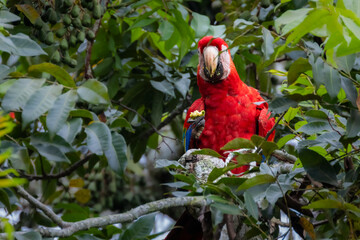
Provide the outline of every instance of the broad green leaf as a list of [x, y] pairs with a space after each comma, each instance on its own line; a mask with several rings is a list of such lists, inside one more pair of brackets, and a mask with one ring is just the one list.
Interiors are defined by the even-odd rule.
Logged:
[[77, 98], [77, 94], [75, 90], [71, 90], [66, 93], [61, 95], [60, 95], [54, 103], [51, 109], [49, 110], [48, 115], [46, 120], [46, 124], [50, 133], [51, 136], [54, 136], [60, 129], [65, 123], [68, 117], [70, 112], [75, 106], [75, 105]]
[[161, 39], [162, 41], [166, 41], [170, 39], [172, 35], [175, 30], [173, 25], [169, 22], [167, 21], [163, 21], [160, 23], [159, 30], [159, 31], [161, 35]]
[[312, 68], [307, 59], [303, 58], [298, 58], [297, 60], [292, 63], [289, 69], [287, 77], [288, 79], [288, 85], [290, 85], [295, 82], [300, 75], [300, 74], [312, 69]]
[[111, 134], [112, 140], [110, 145], [108, 149], [104, 150], [105, 156], [107, 157], [108, 163], [111, 169], [120, 175], [123, 175], [124, 172], [127, 164], [127, 156], [126, 154], [127, 150], [127, 146], [125, 140], [123, 136], [115, 132]]
[[287, 135], [286, 135], [278, 140], [277, 144], [279, 149], [281, 149], [286, 143], [292, 139], [294, 139], [295, 135], [296, 134], [289, 134]]
[[129, 29], [140, 28], [144, 27], [153, 23], [159, 20], [155, 18], [148, 18], [146, 19], [141, 19], [140, 21], [136, 21]]
[[337, 70], [327, 65], [324, 66], [326, 66], [324, 69], [323, 76], [322, 76], [325, 80], [325, 86], [331, 98], [336, 98], [340, 90], [341, 86], [340, 74], [339, 74]]
[[181, 95], [185, 98], [190, 86], [191, 81], [190, 80], [190, 75], [188, 74], [184, 77], [183, 77], [179, 80], [174, 83], [176, 90], [178, 90]]
[[[78, 109], [70, 111], [70, 116], [75, 117], [87, 118], [93, 120], [97, 119], [97, 115], [96, 117], [95, 113], [88, 111], [90, 110], [82, 109]], [[95, 119], [94, 117], [95, 115]]]
[[336, 63], [339, 68], [340, 69], [349, 74], [350, 74], [351, 71], [353, 67], [355, 62], [356, 56], [355, 54], [351, 54], [343, 57], [335, 57], [334, 59]]
[[32, 24], [34, 24], [36, 20], [41, 16], [39, 14], [31, 5], [27, 4], [16, 4], [17, 9], [21, 12], [30, 20]]
[[278, 150], [278, 147], [276, 143], [267, 141], [265, 142], [261, 145], [261, 146], [263, 154], [264, 155], [267, 157], [271, 155], [277, 148]]
[[128, 131], [133, 133], [135, 132], [130, 123], [123, 117], [120, 117], [116, 119], [111, 123], [110, 128], [123, 128], [123, 127], [127, 129]]
[[50, 135], [47, 133], [39, 133], [32, 135], [30, 138], [30, 144], [35, 147], [38, 146], [42, 145], [44, 146], [49, 145], [53, 146], [57, 148], [62, 152], [65, 153], [69, 152], [74, 151], [74, 150], [71, 145], [67, 142], [61, 137], [59, 136], [55, 136], [54, 138], [50, 138]]
[[329, 119], [328, 115], [323, 111], [319, 110], [310, 109], [305, 113], [305, 117], [308, 122], [327, 122], [328, 124]]
[[278, 98], [274, 98], [269, 104], [269, 107], [273, 113], [277, 114], [285, 112], [289, 107], [293, 107], [293, 108], [297, 107], [297, 102], [292, 100], [285, 97], [276, 97]]
[[354, 85], [350, 79], [343, 77], [341, 77], [341, 85], [343, 90], [345, 91], [347, 99], [351, 102], [354, 107], [358, 106], [357, 105], [356, 102], [357, 96], [358, 98], [358, 93], [355, 86]]
[[263, 174], [261, 175], [257, 175], [254, 177], [248, 179], [242, 184], [238, 187], [237, 191], [249, 189], [249, 188], [262, 184], [272, 183], [275, 182], [276, 179], [272, 176], [267, 174]]
[[6, 208], [6, 210], [10, 213], [12, 212], [11, 205], [9, 199], [9, 197], [6, 191], [2, 189], [0, 189], [0, 201]]
[[66, 162], [70, 163], [69, 159], [66, 156], [60, 149], [54, 146], [50, 145], [38, 145], [34, 148], [36, 148], [40, 155], [44, 157], [50, 161], [59, 162]]
[[57, 133], [57, 135], [61, 136], [64, 139], [69, 143], [72, 143], [74, 140], [77, 134], [81, 131], [82, 127], [83, 120], [80, 118], [74, 118], [64, 123]]
[[254, 148], [255, 146], [250, 140], [242, 138], [237, 138], [235, 139], [234, 139], [229, 142], [222, 147], [221, 150], [231, 150], [245, 148]]
[[7, 23], [11, 22], [18, 21], [21, 19], [20, 17], [6, 10], [0, 10], [0, 26], [3, 23]]
[[73, 79], [66, 70], [57, 65], [50, 63], [40, 63], [42, 64], [32, 65], [28, 68], [29, 73], [30, 72], [44, 72], [48, 73], [56, 78], [59, 83], [65, 86], [70, 87], [76, 87], [76, 85]]
[[22, 233], [16, 233], [15, 231], [14, 236], [15, 236], [17, 240], [41, 240], [43, 239], [39, 232], [31, 231], [30, 232]]
[[165, 80], [161, 81], [161, 82], [150, 80], [151, 85], [157, 90], [173, 97], [175, 97], [174, 88], [174, 86], [172, 84]]
[[27, 102], [23, 109], [24, 109], [22, 113], [22, 128], [24, 129], [28, 124], [36, 119], [49, 110], [53, 105], [56, 99], [61, 93], [62, 89], [62, 85], [52, 85], [50, 86], [46, 86], [39, 89], [35, 92], [34, 93]]
[[215, 167], [210, 173], [207, 180], [208, 182], [212, 182], [224, 174], [238, 167], [242, 166], [242, 164], [235, 164], [231, 163], [226, 166], [227, 167], [221, 168], [219, 168]]
[[80, 98], [89, 103], [94, 104], [110, 104], [110, 100], [109, 98], [107, 89], [105, 85], [95, 79], [89, 79], [77, 89], [78, 95], [79, 93]]
[[163, 159], [160, 159], [156, 160], [155, 164], [155, 168], [163, 168], [167, 167], [172, 168], [181, 168], [185, 169], [184, 168], [178, 161]]
[[87, 145], [90, 151], [95, 154], [99, 155], [103, 155], [104, 152], [109, 149], [112, 144], [112, 139], [110, 131], [108, 127], [104, 123], [100, 122], [94, 122], [88, 126], [85, 130], [87, 137], [86, 139]]
[[259, 154], [253, 153], [247, 153], [245, 154], [240, 154], [236, 156], [236, 158], [237, 164], [246, 165], [252, 162], [254, 162], [261, 163], [262, 159], [262, 158]]
[[308, 205], [303, 207], [305, 209], [330, 209], [334, 208], [336, 209], [340, 209], [342, 208], [342, 204], [340, 201], [331, 199], [324, 199], [320, 200], [313, 202]]
[[237, 206], [232, 203], [228, 202], [229, 203], [216, 202], [211, 204], [211, 207], [215, 208], [219, 210], [223, 213], [225, 214], [236, 215], [241, 215], [241, 209]]
[[252, 196], [247, 192], [245, 192], [244, 195], [245, 207], [248, 212], [253, 217], [257, 220], [259, 216], [258, 206], [257, 205]]
[[326, 122], [311, 122], [304, 125], [297, 130], [299, 132], [303, 132], [309, 135], [311, 135], [315, 133], [320, 133], [325, 130], [330, 131], [332, 130], [331, 126]]
[[299, 157], [302, 164], [307, 173], [315, 180], [321, 182], [327, 183], [336, 186], [338, 185], [337, 180], [337, 178], [335, 170], [325, 158], [318, 153], [312, 150], [303, 148], [299, 152]]
[[263, 53], [265, 58], [263, 59], [267, 60], [271, 58], [270, 57], [274, 52], [274, 46], [273, 44], [274, 40], [273, 36], [272, 36], [270, 31], [265, 28], [262, 28], [263, 38], [263, 43], [261, 47]]
[[284, 13], [278, 18], [275, 21], [275, 28], [277, 32], [283, 34], [281, 35], [285, 35], [293, 29], [297, 27], [306, 17], [311, 8], [300, 8], [302, 9], [293, 10], [289, 10]]
[[219, 153], [212, 149], [205, 148], [203, 149], [194, 151], [193, 153], [192, 151], [192, 155], [203, 154], [203, 155], [207, 155], [219, 158], [222, 158], [223, 156], [219, 154]]
[[2, 102], [2, 108], [6, 111], [11, 111], [18, 110], [21, 108], [23, 108], [26, 103], [35, 91], [41, 87], [44, 83], [46, 79], [27, 79], [23, 78], [25, 79], [20, 79], [15, 82], [6, 93]]
[[359, 39], [360, 39], [360, 26], [356, 24], [353, 20], [342, 15], [340, 15], [341, 18], [347, 28]]
[[287, 122], [289, 122], [295, 117], [299, 110], [299, 108], [294, 108], [290, 107], [284, 116], [284, 120]]
[[145, 215], [139, 218], [127, 228], [121, 237], [122, 240], [124, 240], [143, 239], [149, 235], [154, 227], [155, 223], [155, 217], [157, 213], [150, 213], [152, 214]]
[[209, 29], [210, 25], [210, 20], [207, 16], [199, 14], [195, 12], [193, 12], [192, 15], [193, 17], [191, 22], [191, 26], [195, 31], [195, 37], [200, 37], [198, 38], [205, 36]]
[[28, 181], [27, 180], [22, 178], [12, 178], [10, 179], [0, 179], [0, 188], [7, 188], [16, 186], [24, 184]]
[[[5, 96], [5, 95], [11, 87], [17, 80], [18, 79], [11, 79], [4, 82], [5, 83], [0, 84], [0, 96], [1, 98]], [[1, 77], [0, 75], [0, 79], [1, 81]], [[1, 71], [1, 68], [0, 70]], [[0, 74], [1, 76], [1, 73]]]
[[[11, 68], [3, 64], [0, 64], [0, 80], [2, 80], [11, 73], [15, 71], [16, 71], [16, 67], [11, 67]], [[10, 79], [7, 81], [13, 81], [17, 79], [15, 79]], [[1, 94], [4, 90], [0, 88], [0, 89]]]
[[357, 110], [352, 109], [350, 113], [350, 117], [347, 122], [346, 129], [346, 134], [348, 138], [356, 137], [358, 134], [360, 130], [360, 112]]
[[34, 41], [27, 35], [20, 33], [6, 37], [0, 33], [0, 51], [8, 52], [9, 53], [14, 55], [23, 56], [30, 56], [47, 55], [47, 53]]

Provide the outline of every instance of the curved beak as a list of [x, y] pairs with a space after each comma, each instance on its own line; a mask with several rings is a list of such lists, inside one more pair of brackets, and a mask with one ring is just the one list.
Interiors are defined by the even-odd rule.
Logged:
[[204, 59], [204, 63], [205, 67], [209, 74], [210, 78], [213, 77], [218, 65], [218, 62], [219, 52], [217, 48], [218, 47], [212, 46], [206, 46], [203, 51]]

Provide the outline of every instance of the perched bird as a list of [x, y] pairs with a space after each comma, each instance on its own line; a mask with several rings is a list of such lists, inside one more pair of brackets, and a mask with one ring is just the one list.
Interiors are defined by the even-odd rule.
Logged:
[[[231, 57], [227, 44], [223, 39], [210, 36], [206, 36], [199, 41], [198, 45], [199, 63], [197, 71], [197, 83], [201, 94], [201, 98], [195, 101], [188, 110], [184, 125], [184, 140], [185, 150], [193, 148], [209, 148], [214, 150], [225, 156], [223, 151], [220, 150], [226, 143], [236, 138], [243, 138], [250, 139], [254, 134], [265, 136], [273, 126], [275, 122], [268, 112], [268, 105], [260, 95], [256, 89], [248, 86], [241, 81]], [[233, 170], [232, 172], [238, 174], [247, 170], [249, 166], [243, 166]], [[273, 140], [274, 136], [274, 131], [270, 136], [268, 140]]]
[[[241, 81], [231, 57], [227, 44], [223, 39], [210, 36], [206, 36], [199, 41], [198, 45], [199, 63], [197, 73], [197, 83], [201, 94], [201, 98], [195, 101], [188, 110], [184, 125], [184, 145], [186, 151], [192, 148], [209, 148], [218, 152], [223, 155], [225, 160], [226, 154], [221, 149], [226, 143], [236, 138], [243, 138], [250, 139], [254, 134], [265, 136], [275, 123], [268, 112], [268, 105], [260, 95], [256, 89], [248, 86]], [[176, 240], [180, 239], [199, 240], [203, 239], [205, 234], [202, 230], [201, 225], [191, 214], [185, 212], [176, 224], [174, 229], [168, 235], [166, 240]], [[233, 173], [239, 174], [247, 170], [249, 166], [243, 166], [232, 170]], [[274, 131], [268, 139], [273, 141], [274, 135]]]

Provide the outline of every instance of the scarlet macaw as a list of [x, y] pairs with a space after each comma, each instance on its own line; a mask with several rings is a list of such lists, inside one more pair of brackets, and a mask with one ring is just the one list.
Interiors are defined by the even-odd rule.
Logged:
[[[252, 135], [256, 134], [264, 137], [273, 126], [275, 121], [268, 112], [268, 105], [260, 95], [256, 89], [248, 86], [241, 81], [231, 57], [227, 44], [222, 38], [213, 38], [213, 36], [206, 36], [199, 41], [198, 45], [199, 63], [197, 73], [197, 83], [201, 94], [201, 98], [195, 101], [188, 110], [184, 125], [184, 140], [185, 150], [192, 148], [210, 148], [224, 155], [224, 152], [220, 150], [226, 143], [236, 138], [243, 138], [250, 139]], [[231, 172], [238, 174], [247, 170], [249, 166], [241, 166]], [[273, 132], [267, 140], [273, 141], [275, 132]]]

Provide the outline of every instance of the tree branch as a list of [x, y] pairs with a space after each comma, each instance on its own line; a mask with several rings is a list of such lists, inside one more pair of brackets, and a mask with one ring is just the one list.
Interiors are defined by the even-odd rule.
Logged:
[[25, 199], [31, 204], [37, 208], [43, 211], [45, 215], [49, 217], [52, 221], [62, 228], [65, 228], [70, 226], [70, 223], [64, 221], [49, 208], [44, 204], [29, 194], [23, 187], [19, 186], [18, 186], [15, 188], [18, 194]]
[[163, 199], [155, 201], [139, 206], [124, 213], [105, 216], [101, 217], [91, 218], [84, 220], [72, 223], [68, 227], [63, 229], [51, 228], [42, 228], [38, 229], [41, 235], [45, 237], [67, 237], [79, 231], [86, 230], [93, 227], [101, 227], [113, 224], [120, 223], [129, 222], [135, 220], [139, 217], [150, 213], [162, 210], [167, 208], [188, 206], [199, 207], [206, 206], [207, 204], [205, 197], [200, 196], [198, 197], [178, 197]]
[[296, 162], [297, 159], [298, 158], [284, 151], [280, 150], [275, 150], [272, 155], [281, 161], [286, 162], [293, 164]]
[[56, 179], [70, 175], [73, 172], [81, 166], [90, 160], [92, 154], [91, 154], [76, 162], [68, 168], [65, 170], [56, 174], [32, 175], [27, 174], [19, 172], [21, 177], [23, 177], [30, 181], [34, 180], [51, 179]]

